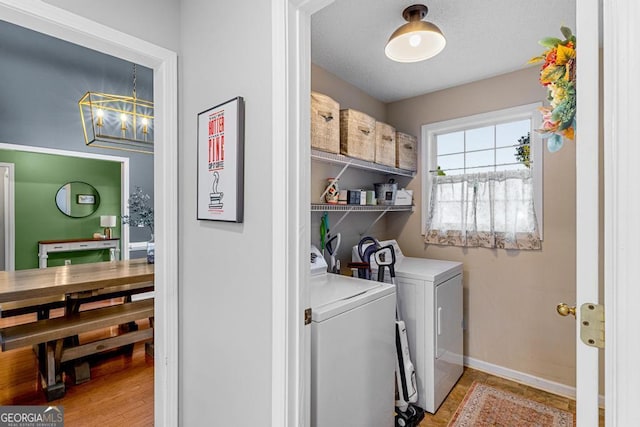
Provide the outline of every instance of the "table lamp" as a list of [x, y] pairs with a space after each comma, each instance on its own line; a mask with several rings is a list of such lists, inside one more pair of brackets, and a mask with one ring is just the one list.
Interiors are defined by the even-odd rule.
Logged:
[[114, 215], [101, 215], [100, 218], [100, 226], [105, 228], [104, 229], [104, 234], [106, 239], [110, 239], [111, 237], [111, 227], [115, 227], [116, 225], [116, 216]]

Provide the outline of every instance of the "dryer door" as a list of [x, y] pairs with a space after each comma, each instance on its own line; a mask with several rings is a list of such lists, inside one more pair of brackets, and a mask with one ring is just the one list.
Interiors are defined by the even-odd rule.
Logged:
[[435, 338], [436, 358], [446, 357], [448, 359], [453, 358], [462, 360], [463, 351], [462, 344], [463, 340], [462, 317], [462, 276], [458, 275], [436, 286], [435, 323]]
[[436, 356], [434, 366], [434, 411], [438, 408], [463, 373], [463, 339], [462, 316], [462, 275], [458, 275], [436, 286], [435, 293], [435, 349]]

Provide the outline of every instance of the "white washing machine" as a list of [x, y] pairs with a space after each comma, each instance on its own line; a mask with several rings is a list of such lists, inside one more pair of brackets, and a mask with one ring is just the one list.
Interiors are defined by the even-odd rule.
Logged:
[[[463, 309], [462, 264], [458, 262], [446, 261], [409, 257], [405, 257], [395, 240], [380, 241], [381, 246], [393, 245], [396, 258], [395, 271], [396, 275], [397, 295], [402, 319], [406, 324], [411, 358], [415, 367], [418, 390], [418, 405], [430, 413], [434, 414], [463, 373]], [[351, 254], [354, 261], [360, 261], [357, 245]], [[374, 261], [372, 265], [373, 277], [377, 279], [377, 271]], [[388, 270], [385, 270], [385, 279], [389, 280]]]
[[312, 313], [311, 336], [311, 427], [389, 427], [394, 425], [395, 313], [396, 290], [393, 285], [326, 273], [327, 265], [317, 248], [312, 247], [312, 251], [311, 276], [311, 303]]

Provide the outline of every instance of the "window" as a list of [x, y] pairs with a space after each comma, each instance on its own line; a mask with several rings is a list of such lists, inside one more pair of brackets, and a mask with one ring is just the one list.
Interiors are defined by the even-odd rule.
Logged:
[[422, 214], [423, 232], [426, 242], [451, 245], [535, 249], [539, 249], [542, 232], [542, 140], [535, 131], [540, 125], [539, 103], [522, 106], [423, 126], [422, 145], [424, 172]]

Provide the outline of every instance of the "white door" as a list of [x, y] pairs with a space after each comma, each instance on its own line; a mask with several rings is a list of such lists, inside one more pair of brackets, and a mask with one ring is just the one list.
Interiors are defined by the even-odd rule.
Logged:
[[579, 45], [578, 56], [577, 88], [576, 137], [576, 248], [576, 376], [577, 426], [598, 426], [598, 349], [584, 344], [580, 338], [580, 326], [581, 322], [580, 305], [587, 303], [598, 303], [599, 256], [598, 252], [599, 230], [599, 164], [598, 160], [599, 122], [599, 34], [599, 19], [598, 0], [584, 0], [576, 2], [576, 33]]

